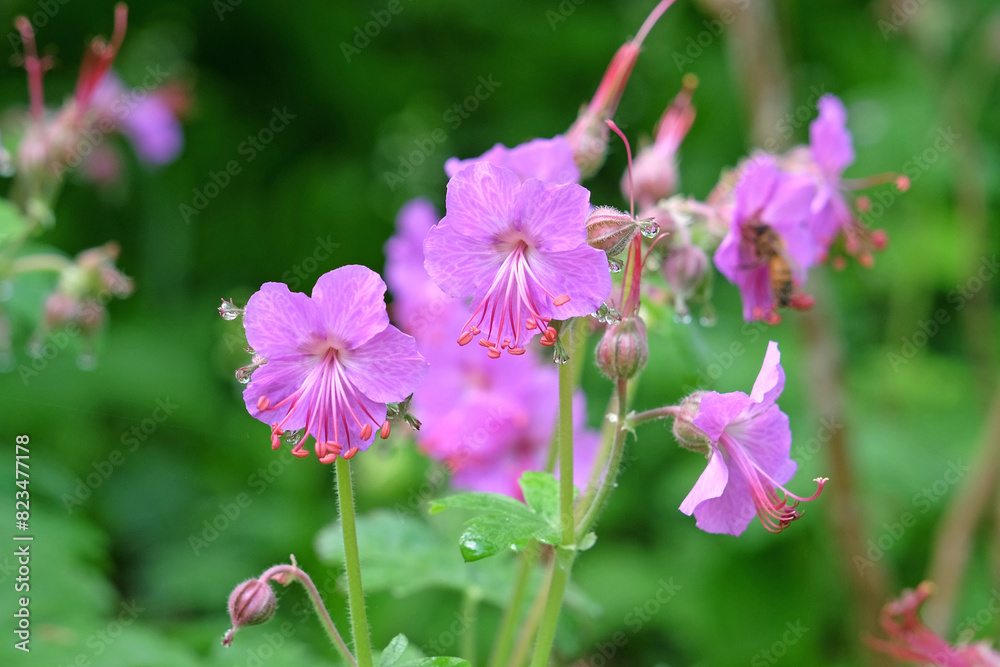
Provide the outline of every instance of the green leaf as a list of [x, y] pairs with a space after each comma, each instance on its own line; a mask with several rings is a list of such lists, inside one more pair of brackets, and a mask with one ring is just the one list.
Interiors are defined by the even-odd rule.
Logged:
[[28, 227], [28, 223], [24, 219], [15, 205], [5, 199], [0, 199], [0, 245], [15, 239], [23, 237]]
[[470, 667], [470, 663], [463, 659], [451, 657], [430, 657], [428, 658], [423, 658], [407, 662], [399, 665], [398, 667]]
[[492, 556], [510, 549], [520, 550], [532, 539], [552, 545], [560, 543], [560, 529], [558, 519], [558, 489], [552, 476], [544, 473], [529, 473], [522, 477], [522, 487], [534, 506], [530, 507], [503, 494], [487, 493], [465, 493], [433, 501], [430, 512], [436, 513], [449, 508], [473, 510], [482, 513], [468, 522], [459, 540], [460, 552], [467, 563]]
[[407, 638], [403, 634], [399, 634], [394, 637], [383, 651], [379, 660], [379, 667], [391, 667], [400, 659], [408, 644]]
[[559, 489], [558, 482], [551, 473], [533, 471], [525, 471], [521, 477], [519, 483], [528, 506], [539, 514], [550, 517], [558, 517]]

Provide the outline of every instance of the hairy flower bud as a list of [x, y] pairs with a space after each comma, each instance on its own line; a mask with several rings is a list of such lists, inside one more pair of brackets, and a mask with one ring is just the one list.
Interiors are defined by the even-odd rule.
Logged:
[[605, 251], [610, 258], [620, 255], [639, 232], [639, 227], [633, 217], [610, 206], [601, 206], [594, 209], [590, 214], [586, 223], [588, 242], [591, 246]]
[[622, 192], [626, 197], [633, 196], [640, 207], [654, 206], [659, 200], [668, 198], [676, 191], [677, 183], [677, 169], [674, 156], [664, 156], [656, 146], [648, 146], [639, 151], [634, 163], [632, 178], [632, 188], [630, 193], [628, 174], [623, 175], [621, 185]]
[[646, 328], [642, 319], [638, 315], [624, 319], [617, 325], [609, 326], [595, 350], [596, 363], [603, 374], [614, 382], [630, 379], [642, 371], [648, 360], [648, 346]]
[[697, 416], [701, 399], [707, 392], [703, 391], [696, 391], [682, 400], [678, 407], [681, 409], [681, 414], [675, 418], [673, 426], [673, 433], [680, 446], [693, 451], [708, 455], [711, 450], [711, 441], [705, 433], [693, 424], [693, 420]]
[[709, 266], [708, 257], [702, 248], [692, 245], [682, 245], [671, 250], [664, 264], [664, 274], [668, 283], [678, 299], [685, 301], [697, 292], [698, 288], [704, 280]]
[[265, 623], [272, 617], [276, 609], [276, 597], [269, 583], [258, 579], [251, 579], [241, 583], [235, 588], [228, 601], [228, 607], [233, 627], [227, 632], [223, 641], [223, 645], [230, 645], [234, 634], [240, 627]]

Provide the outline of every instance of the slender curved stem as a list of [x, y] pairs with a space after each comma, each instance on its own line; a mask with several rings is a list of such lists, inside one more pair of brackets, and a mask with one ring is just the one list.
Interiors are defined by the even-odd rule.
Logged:
[[530, 574], [537, 560], [539, 549], [538, 543], [532, 540], [521, 553], [512, 594], [504, 613], [494, 646], [492, 654], [488, 663], [490, 667], [499, 667], [504, 664], [510, 656], [520, 610], [527, 588]]
[[679, 406], [666, 406], [649, 410], [629, 416], [627, 420], [630, 427], [636, 426], [645, 422], [657, 419], [675, 418], [681, 415], [681, 409]]
[[73, 262], [67, 258], [61, 255], [53, 253], [38, 254], [19, 257], [13, 260], [10, 267], [10, 273], [14, 275], [37, 271], [47, 271], [60, 272], [72, 266]]
[[606, 506], [611, 492], [615, 485], [623, 457], [628, 430], [626, 419], [628, 399], [628, 380], [620, 380], [617, 385], [618, 407], [617, 420], [612, 447], [611, 457], [605, 477], [592, 503], [587, 509], [579, 525], [579, 533], [581, 537], [589, 531], [597, 518]]
[[547, 601], [552, 575], [550, 570], [526, 618], [511, 656], [507, 662], [507, 667], [520, 667], [525, 664], [528, 652], [531, 646], [531, 639], [535, 636], [536, 630], [541, 619]]
[[355, 518], [354, 503], [349, 464], [348, 460], [338, 456], [336, 463], [336, 471], [337, 487], [345, 550], [345, 562], [348, 580], [348, 599], [355, 649], [360, 667], [373, 667], [373, 661], [362, 585]]
[[272, 579], [284, 585], [297, 581], [304, 587], [316, 611], [321, 624], [334, 645], [347, 662], [351, 665], [357, 665], [357, 661], [351, 653], [335, 625], [314, 583], [306, 572], [297, 567], [293, 555], [292, 559], [293, 565], [277, 565], [270, 568], [261, 575], [260, 580], [265, 582]]

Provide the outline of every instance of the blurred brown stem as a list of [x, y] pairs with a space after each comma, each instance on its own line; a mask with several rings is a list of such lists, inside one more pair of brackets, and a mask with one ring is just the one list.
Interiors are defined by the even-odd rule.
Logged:
[[[829, 490], [833, 525], [845, 568], [853, 589], [861, 631], [867, 634], [875, 634], [880, 610], [887, 599], [887, 575], [880, 561], [866, 561], [864, 570], [856, 566], [855, 557], [863, 557], [866, 552], [864, 518], [856, 501], [856, 486], [849, 445], [847, 419], [842, 402], [843, 384], [841, 374], [843, 351], [830, 307], [830, 297], [827, 279], [820, 273], [809, 283], [817, 294], [816, 305], [812, 310], [803, 313], [801, 319], [807, 347], [807, 358], [810, 365], [809, 384], [815, 411], [842, 427], [834, 430], [827, 448], [831, 468]], [[868, 658], [878, 664], [894, 664], [888, 656], [873, 653]]]
[[1000, 474], [1000, 387], [998, 387], [993, 399], [990, 413], [985, 424], [972, 472], [948, 506], [939, 524], [927, 578], [935, 583], [935, 595], [929, 599], [924, 608], [924, 621], [931, 629], [945, 636], [951, 624], [955, 605], [961, 586], [972, 544], [973, 532], [997, 491], [996, 485]]

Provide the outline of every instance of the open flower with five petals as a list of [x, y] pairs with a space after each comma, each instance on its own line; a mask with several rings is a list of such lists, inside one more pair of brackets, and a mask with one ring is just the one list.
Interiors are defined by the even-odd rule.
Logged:
[[284, 283], [267, 283], [250, 298], [245, 310], [245, 325], [248, 343], [267, 362], [255, 370], [243, 394], [250, 415], [272, 426], [272, 448], [277, 449], [285, 432], [303, 429], [305, 434], [294, 446], [292, 453], [302, 458], [309, 454], [302, 447], [307, 435], [316, 439], [315, 451], [321, 462], [332, 463], [339, 454], [348, 459], [371, 444], [377, 431], [386, 437], [386, 403], [402, 401], [416, 389], [426, 374], [427, 364], [418, 351], [414, 339], [390, 325], [384, 302], [385, 284], [377, 274], [364, 266], [351, 265], [323, 274], [316, 283], [311, 296], [289, 290]]
[[791, 436], [788, 417], [775, 403], [783, 390], [785, 379], [777, 343], [772, 341], [769, 345], [761, 370], [750, 394], [707, 392], [701, 395], [696, 414], [690, 422], [689, 432], [703, 434], [708, 446], [708, 465], [680, 507], [681, 512], [697, 517], [697, 527], [707, 532], [740, 535], [756, 515], [768, 531], [779, 532], [802, 515], [796, 508], [799, 502], [813, 500], [819, 495], [827, 479], [817, 478], [819, 488], [813, 496], [803, 499], [783, 487], [794, 475], [798, 465], [790, 457]]
[[542, 332], [542, 345], [553, 345], [557, 335], [549, 321], [591, 314], [598, 309], [611, 292], [611, 278], [605, 253], [588, 245], [585, 225], [590, 210], [588, 190], [574, 183], [556, 184], [533, 179], [522, 182], [515, 172], [480, 161], [456, 173], [448, 183], [445, 218], [429, 232], [424, 243], [425, 266], [431, 278], [444, 291], [457, 298], [472, 298], [473, 313], [459, 333], [458, 343], [465, 346], [477, 336], [490, 357], [497, 358], [504, 349], [515, 355], [524, 354], [524, 345], [537, 333]]

